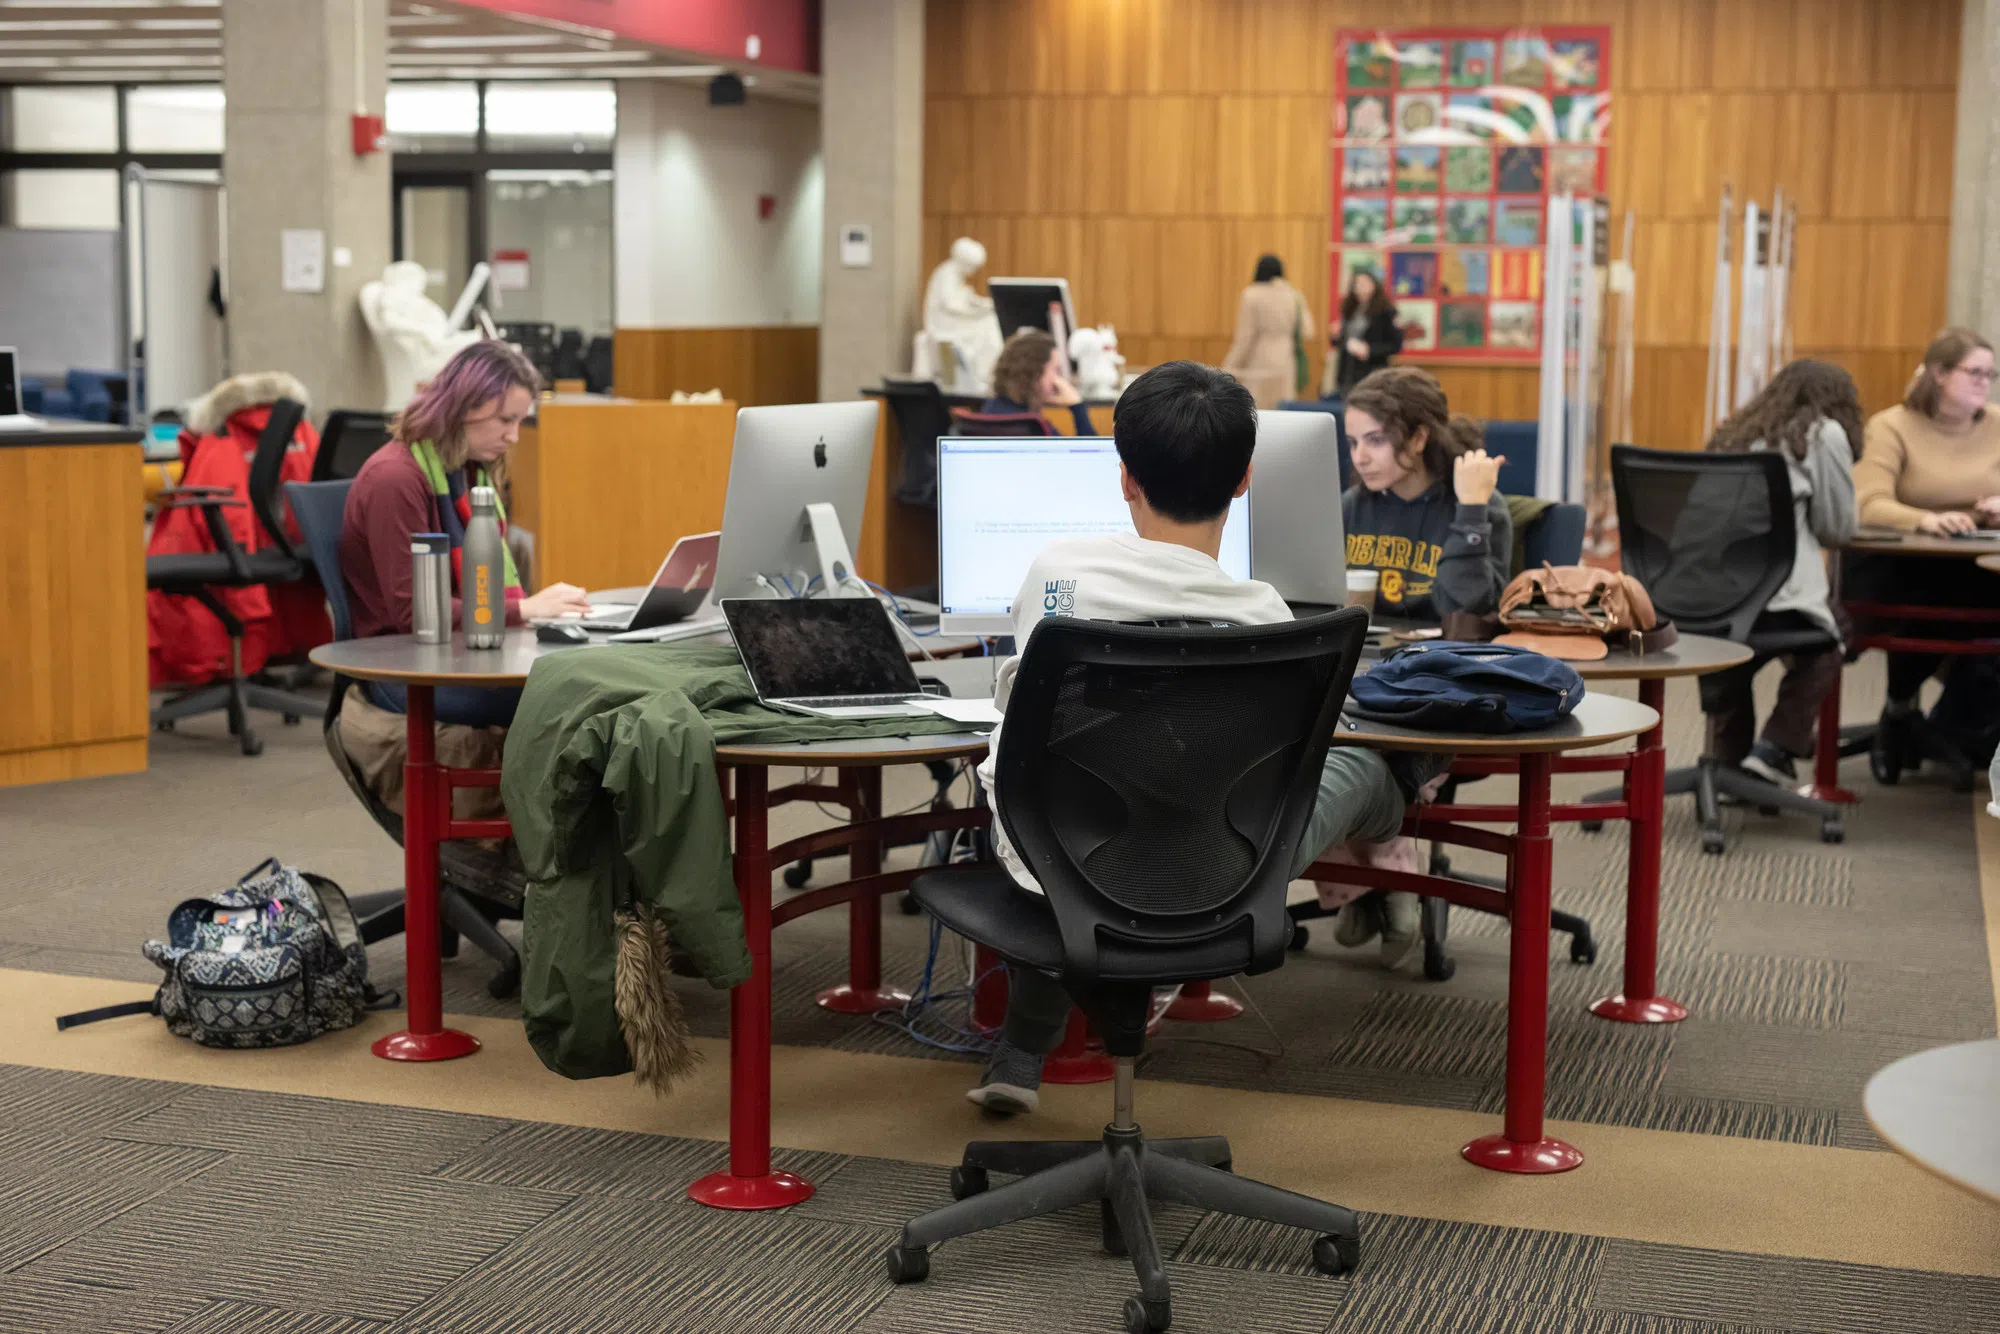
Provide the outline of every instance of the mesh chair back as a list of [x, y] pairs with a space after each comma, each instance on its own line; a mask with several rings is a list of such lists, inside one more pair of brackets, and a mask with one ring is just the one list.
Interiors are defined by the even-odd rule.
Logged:
[[952, 430], [952, 417], [941, 390], [935, 382], [885, 379], [882, 391], [896, 423], [901, 451], [901, 467], [895, 498], [901, 504], [935, 507], [937, 500], [937, 439]]
[[1587, 508], [1577, 504], [1559, 503], [1550, 506], [1523, 532], [1522, 541], [1525, 568], [1538, 569], [1544, 564], [1561, 566], [1580, 564], [1587, 523]]
[[304, 404], [281, 397], [272, 404], [267, 423], [259, 437], [252, 459], [249, 476], [249, 501], [267, 539], [272, 546], [294, 561], [302, 561], [303, 557], [293, 544], [285, 521], [280, 493], [284, 461], [305, 414]]
[[1062, 931], [1066, 981], [1090, 985], [1101, 979], [1204, 977], [1267, 970], [1280, 964], [1291, 932], [1283, 905], [1290, 869], [1315, 798], [1321, 767], [1365, 639], [1367, 618], [1360, 609], [1345, 609], [1306, 621], [1255, 627], [1162, 628], [1054, 618], [1040, 622], [1027, 644], [1013, 688], [998, 757], [998, 809], [1011, 839], [1049, 898]]
[[1687, 632], [1712, 634], [1744, 642], [1756, 617], [1791, 572], [1795, 551], [1794, 513], [1786, 464], [1780, 453], [1696, 453], [1618, 445], [1611, 450], [1611, 469], [1619, 518], [1623, 569], [1644, 584], [1657, 610]]
[[351, 480], [287, 483], [285, 489], [292, 512], [303, 535], [310, 559], [317, 572], [330, 609], [335, 640], [344, 640], [352, 637], [349, 607], [339, 561], [339, 540], [344, 520], [344, 511]]
[[1014, 437], [1038, 435], [1051, 436], [1058, 434], [1054, 426], [1039, 414], [1027, 413], [985, 414], [962, 408], [951, 408], [952, 432], [961, 436], [984, 437]]
[[336, 409], [328, 415], [313, 469], [312, 481], [317, 482], [354, 478], [371, 455], [389, 441], [391, 434], [389, 418], [383, 413]]

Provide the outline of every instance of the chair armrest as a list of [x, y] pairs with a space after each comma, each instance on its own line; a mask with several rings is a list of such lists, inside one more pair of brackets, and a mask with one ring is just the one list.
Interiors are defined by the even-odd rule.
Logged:
[[163, 497], [229, 496], [234, 494], [234, 488], [213, 486], [177, 486], [166, 488], [156, 494]]
[[[202, 510], [210, 536], [217, 550], [228, 558], [233, 576], [246, 585], [253, 581], [244, 551], [235, 539], [221, 512], [224, 507], [246, 508], [247, 501], [224, 498], [234, 493], [228, 488], [182, 488], [183, 491], [210, 492], [215, 494], [191, 494], [179, 496], [159, 508], [163, 510], [198, 508]], [[162, 495], [174, 495], [172, 491]]]

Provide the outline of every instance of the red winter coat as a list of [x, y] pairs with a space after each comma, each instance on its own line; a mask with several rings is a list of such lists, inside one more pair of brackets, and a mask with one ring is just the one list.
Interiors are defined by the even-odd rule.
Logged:
[[[296, 657], [332, 638], [324, 596], [310, 570], [305, 581], [268, 587], [216, 588], [217, 599], [245, 624], [243, 671], [259, 671], [271, 657]], [[155, 591], [148, 592], [148, 638], [151, 687], [197, 684], [227, 677], [230, 667], [229, 639], [220, 621], [194, 598]], [[235, 499], [247, 501], [250, 464], [272, 408], [268, 402], [236, 409], [216, 433], [198, 436], [185, 430], [180, 439], [183, 473], [180, 486], [229, 487]], [[161, 511], [155, 523], [147, 549], [149, 555], [216, 551], [202, 508], [187, 506]], [[281, 482], [309, 481], [319, 440], [313, 425], [302, 419], [282, 465]], [[239, 547], [250, 553], [269, 545], [251, 507], [224, 506], [221, 513]], [[290, 538], [303, 556], [304, 543], [281, 492], [279, 503]]]

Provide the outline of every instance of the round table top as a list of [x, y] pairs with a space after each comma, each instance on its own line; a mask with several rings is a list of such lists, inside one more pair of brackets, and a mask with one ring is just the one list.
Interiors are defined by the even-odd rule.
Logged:
[[505, 631], [498, 649], [469, 649], [456, 631], [448, 644], [420, 644], [409, 634], [329, 642], [311, 650], [310, 659], [315, 665], [353, 678], [405, 685], [515, 687], [524, 685], [533, 662], [545, 652], [559, 652], [577, 646], [540, 644], [533, 629], [518, 626]]
[[1618, 680], [1664, 679], [1703, 675], [1747, 663], [1754, 655], [1748, 646], [1721, 638], [1683, 633], [1674, 645], [1656, 652], [1639, 655], [1613, 647], [1602, 660], [1570, 662], [1586, 682]]
[[2000, 1038], [1941, 1047], [1906, 1057], [1880, 1070], [1865, 1087], [1864, 1106], [1871, 1125], [1892, 1147], [1947, 1181], [2000, 1203]]
[[1365, 745], [1385, 750], [1436, 752], [1470, 755], [1504, 755], [1557, 752], [1587, 748], [1632, 737], [1659, 725], [1659, 715], [1650, 707], [1615, 696], [1587, 694], [1574, 711], [1554, 726], [1537, 732], [1497, 734], [1443, 733], [1410, 729], [1344, 715], [1335, 731], [1335, 745]]
[[2000, 574], [2000, 553], [1990, 555], [1983, 555], [1978, 558], [1977, 563], [1980, 568]]
[[1862, 529], [1845, 545], [1844, 550], [1856, 552], [1916, 556], [1986, 559], [2000, 553], [2000, 530], [1983, 530], [1978, 537], [1954, 538], [1884, 529]]
[[912, 764], [935, 760], [973, 759], [984, 755], [988, 747], [987, 733], [968, 731], [870, 738], [718, 745], [717, 759], [730, 764], [810, 767], [829, 765], [860, 767]]

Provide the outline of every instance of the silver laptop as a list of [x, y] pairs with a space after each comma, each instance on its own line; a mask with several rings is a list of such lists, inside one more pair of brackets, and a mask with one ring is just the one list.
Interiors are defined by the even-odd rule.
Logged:
[[699, 610], [713, 586], [719, 531], [680, 537], [663, 561], [638, 605], [610, 606], [599, 604], [580, 622], [586, 630], [615, 633], [646, 631], [684, 621]]
[[912, 702], [924, 693], [883, 606], [874, 597], [793, 599], [724, 599], [719, 605], [761, 702], [771, 707], [824, 717], [845, 719], [931, 716]]
[[17, 350], [12, 347], [0, 347], [0, 430], [39, 429], [45, 425], [42, 418], [24, 412]]

